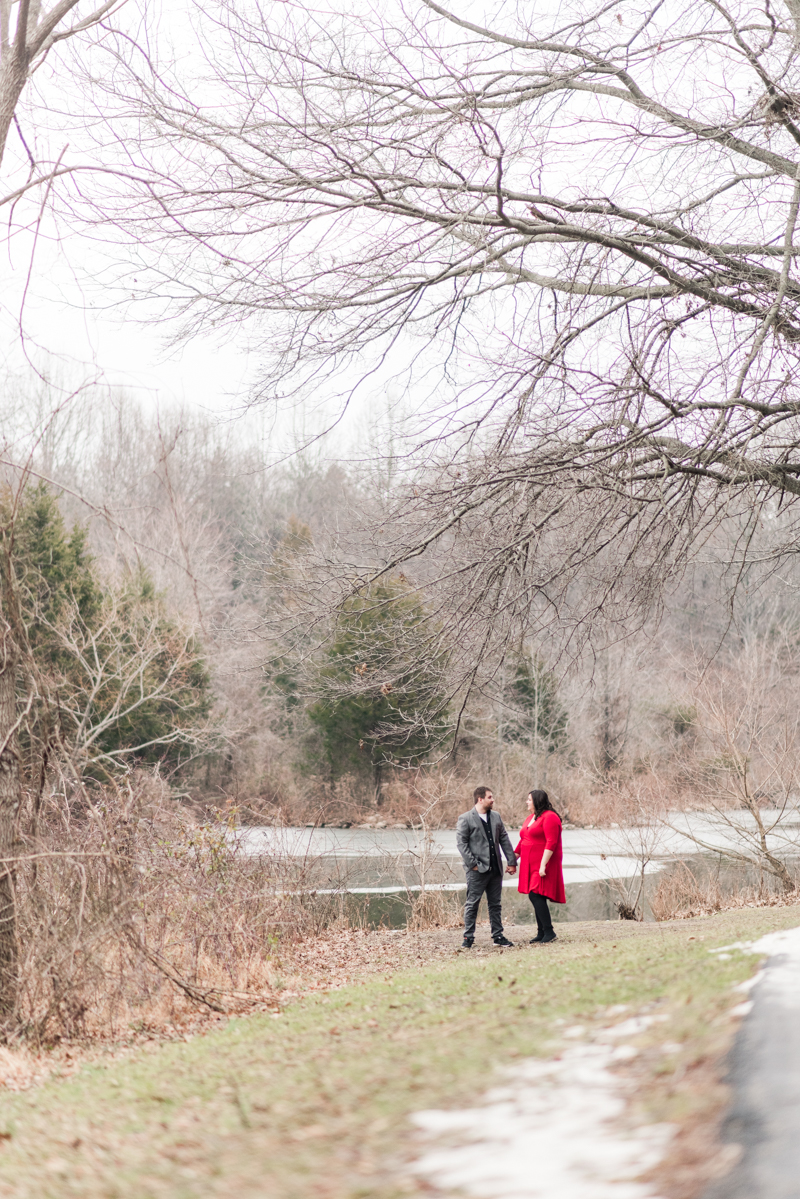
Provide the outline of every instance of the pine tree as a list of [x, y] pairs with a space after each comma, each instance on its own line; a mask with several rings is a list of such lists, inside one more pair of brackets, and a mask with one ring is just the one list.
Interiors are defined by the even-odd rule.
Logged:
[[[317, 687], [321, 697], [308, 708], [309, 719], [321, 730], [324, 750], [332, 777], [371, 765], [378, 790], [384, 764], [418, 764], [442, 738], [447, 728], [447, 703], [443, 685], [445, 658], [429, 613], [413, 589], [402, 579], [389, 579], [349, 598], [341, 608], [333, 638], [318, 674]], [[419, 648], [427, 643], [431, 653], [420, 655]]]

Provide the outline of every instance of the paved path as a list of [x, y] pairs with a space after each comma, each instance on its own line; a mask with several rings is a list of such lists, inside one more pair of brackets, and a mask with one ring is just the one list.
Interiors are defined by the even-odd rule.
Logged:
[[743, 1156], [735, 1168], [707, 1192], [703, 1199], [798, 1199], [800, 1195], [800, 928], [767, 936], [754, 947], [771, 953], [761, 977], [751, 992], [753, 1007], [745, 1017], [732, 1052], [728, 1080], [734, 1089], [734, 1101], [723, 1128], [723, 1140], [742, 1145]]

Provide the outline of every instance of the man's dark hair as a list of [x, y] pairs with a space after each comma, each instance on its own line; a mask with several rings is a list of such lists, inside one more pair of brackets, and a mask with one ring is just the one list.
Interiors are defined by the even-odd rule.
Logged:
[[491, 792], [493, 788], [486, 786], [478, 786], [474, 791], [473, 798], [476, 803], [480, 799], [485, 798], [486, 794]]

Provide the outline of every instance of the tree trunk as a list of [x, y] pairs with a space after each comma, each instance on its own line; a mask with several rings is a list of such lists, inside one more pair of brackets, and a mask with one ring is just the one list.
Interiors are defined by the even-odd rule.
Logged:
[[15, 873], [13, 865], [9, 860], [15, 856], [17, 823], [21, 799], [19, 764], [15, 726], [17, 703], [16, 691], [18, 654], [11, 627], [4, 617], [0, 614], [0, 1020], [9, 1020], [16, 1006], [18, 979], [18, 957], [15, 894]]
[[7, 49], [0, 67], [0, 165], [2, 163], [8, 135], [18, 101], [27, 81], [28, 73], [28, 62], [27, 55], [18, 53], [16, 43]]

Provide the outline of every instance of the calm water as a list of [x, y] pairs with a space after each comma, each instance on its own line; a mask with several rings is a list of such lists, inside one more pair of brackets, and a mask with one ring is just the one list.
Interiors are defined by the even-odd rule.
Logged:
[[[415, 830], [317, 829], [256, 827], [240, 830], [236, 836], [244, 853], [291, 859], [301, 874], [303, 887], [318, 893], [345, 894], [365, 909], [367, 923], [402, 927], [406, 922], [409, 900], [423, 889], [464, 894], [464, 870], [456, 846], [454, 830], [436, 830], [426, 834]], [[563, 840], [567, 904], [553, 905], [555, 920], [615, 919], [614, 902], [620, 898], [620, 890], [608, 880], [630, 878], [640, 870], [638, 859], [591, 830], [565, 830]], [[509, 922], [530, 922], [534, 917], [527, 897], [518, 894], [516, 878], [504, 879], [504, 909]], [[661, 863], [651, 862], [645, 867], [649, 875], [658, 870]], [[516, 844], [517, 829], [511, 839]]]
[[[423, 889], [464, 894], [464, 873], [453, 830], [367, 829], [250, 827], [238, 830], [235, 836], [242, 851], [248, 855], [276, 857], [292, 863], [293, 875], [303, 889], [342, 896], [365, 909], [367, 923], [402, 927], [406, 921], [409, 900]], [[567, 904], [553, 906], [554, 920], [617, 919], [615, 904], [621, 897], [626, 883], [638, 875], [644, 858], [648, 889], [656, 882], [654, 875], [679, 859], [716, 860], [715, 850], [722, 851], [735, 843], [735, 835], [724, 818], [706, 814], [676, 814], [665, 824], [623, 829], [565, 829], [563, 834], [564, 868]], [[800, 815], [793, 813], [769, 834], [770, 847], [782, 856], [800, 854]], [[509, 921], [528, 922], [534, 920], [528, 899], [518, 894], [516, 878], [504, 880], [504, 907]], [[736, 813], [737, 822], [748, 821], [744, 814]], [[518, 830], [508, 831], [515, 845]]]

